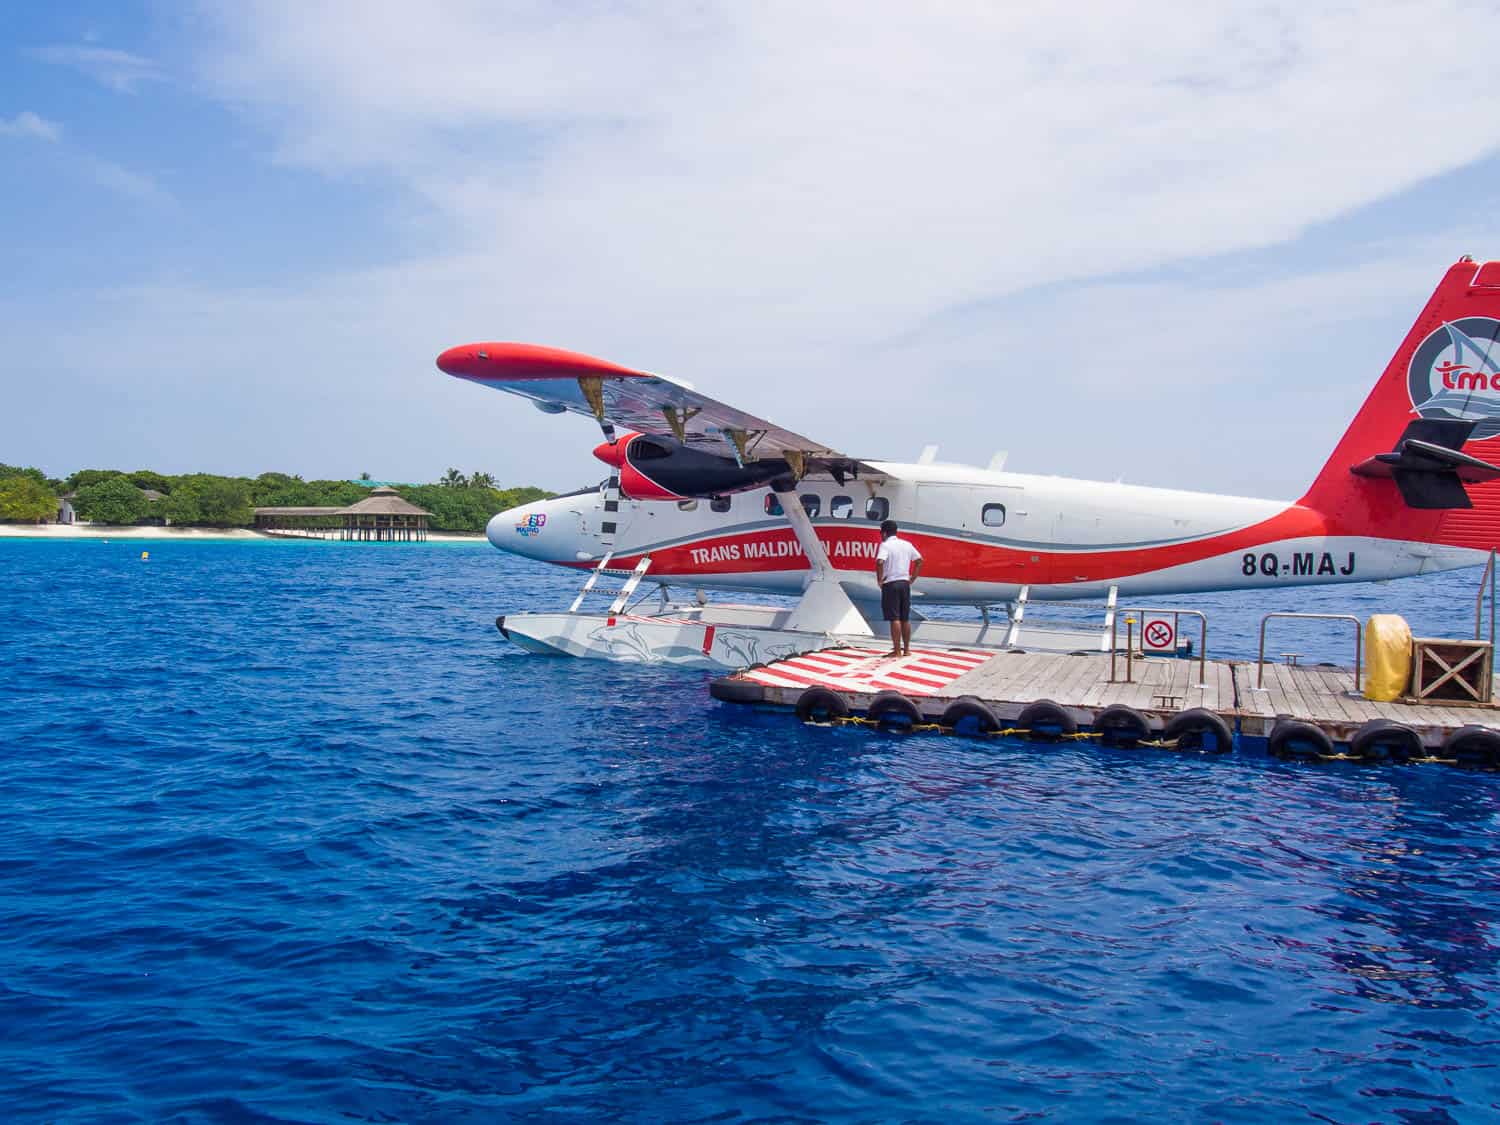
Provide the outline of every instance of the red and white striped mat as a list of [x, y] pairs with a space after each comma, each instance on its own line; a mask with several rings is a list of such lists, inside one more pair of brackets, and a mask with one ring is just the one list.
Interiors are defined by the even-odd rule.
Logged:
[[993, 651], [953, 649], [913, 649], [910, 656], [888, 659], [876, 648], [834, 648], [798, 655], [742, 672], [741, 678], [776, 687], [822, 686], [838, 691], [867, 693], [882, 690], [897, 690], [909, 695], [932, 695], [946, 687], [960, 676], [980, 666], [997, 654]]

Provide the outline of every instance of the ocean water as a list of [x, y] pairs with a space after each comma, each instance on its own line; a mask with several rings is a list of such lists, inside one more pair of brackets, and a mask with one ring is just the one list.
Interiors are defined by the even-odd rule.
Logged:
[[[707, 675], [542, 658], [511, 649], [492, 627], [495, 613], [558, 605], [575, 580], [480, 547], [201, 543], [0, 542], [3, 772], [0, 800], [0, 1113], [6, 1121], [780, 1121], [1179, 1121], [1478, 1122], [1499, 1116], [1500, 776], [1427, 766], [1300, 765], [1244, 753], [1216, 759], [821, 729], [707, 700]], [[1377, 587], [1183, 599], [1211, 610], [1211, 653], [1254, 653], [1258, 616], [1270, 608], [1406, 612], [1420, 633], [1471, 630], [1476, 571]], [[1296, 641], [1308, 658], [1347, 659], [1349, 642], [1335, 629]]]

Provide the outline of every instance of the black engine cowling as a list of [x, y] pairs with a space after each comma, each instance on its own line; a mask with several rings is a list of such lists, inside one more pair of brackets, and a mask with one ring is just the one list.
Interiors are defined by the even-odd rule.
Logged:
[[779, 478], [790, 477], [790, 468], [782, 458], [772, 458], [748, 462], [742, 466], [730, 457], [722, 457], [695, 449], [673, 439], [654, 435], [626, 434], [611, 443], [603, 443], [593, 451], [599, 459], [618, 468], [621, 494], [633, 500], [669, 500], [712, 497], [766, 486]]

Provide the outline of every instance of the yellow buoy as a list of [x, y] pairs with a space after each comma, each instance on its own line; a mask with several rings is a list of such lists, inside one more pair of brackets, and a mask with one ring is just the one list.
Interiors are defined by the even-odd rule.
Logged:
[[142, 551], [140, 556], [143, 561], [149, 559], [149, 551]]

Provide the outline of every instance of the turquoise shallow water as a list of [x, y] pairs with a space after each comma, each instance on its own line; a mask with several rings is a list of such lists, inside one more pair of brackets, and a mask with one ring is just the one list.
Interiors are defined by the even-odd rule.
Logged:
[[[535, 658], [507, 646], [491, 625], [496, 612], [556, 606], [576, 580], [475, 547], [0, 542], [5, 785], [0, 790], [0, 1084], [9, 1121], [975, 1120], [1485, 1121], [1500, 1113], [1496, 1017], [1500, 777], [1429, 767], [1303, 766], [1246, 754], [1216, 759], [814, 729], [707, 701], [707, 675]], [[1269, 608], [1406, 611], [1421, 633], [1471, 628], [1473, 572], [1379, 587], [1185, 599], [1211, 608], [1213, 652], [1252, 653], [1259, 614]], [[1347, 642], [1334, 631], [1296, 646], [1313, 658], [1344, 658]]]

